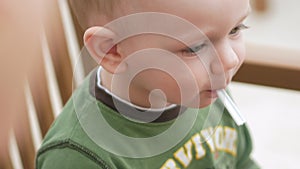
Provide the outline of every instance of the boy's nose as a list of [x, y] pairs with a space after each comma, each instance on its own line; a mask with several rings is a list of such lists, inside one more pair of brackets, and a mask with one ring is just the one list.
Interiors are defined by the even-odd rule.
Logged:
[[213, 74], [226, 74], [230, 71], [236, 68], [239, 64], [239, 58], [237, 54], [234, 50], [230, 44], [225, 43], [215, 46], [215, 47], [217, 54], [217, 58], [212, 62], [211, 66], [211, 70]]

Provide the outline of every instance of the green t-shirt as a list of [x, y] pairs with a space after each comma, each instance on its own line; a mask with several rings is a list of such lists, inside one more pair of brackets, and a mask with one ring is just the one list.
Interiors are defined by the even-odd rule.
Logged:
[[82, 85], [73, 95], [64, 108], [62, 113], [54, 122], [46, 136], [41, 147], [38, 152], [36, 160], [36, 169], [43, 169], [142, 169], [179, 169], [183, 168], [194, 169], [258, 169], [259, 167], [251, 160], [250, 155], [252, 148], [252, 144], [248, 130], [245, 125], [239, 127], [234, 122], [229, 115], [223, 108], [219, 101], [204, 109], [183, 109], [183, 113], [176, 118], [171, 120], [160, 122], [150, 122], [148, 123], [132, 119], [124, 116], [119, 106], [118, 112], [114, 109], [94, 97], [90, 90], [94, 86], [93, 81], [94, 76], [89, 76]]

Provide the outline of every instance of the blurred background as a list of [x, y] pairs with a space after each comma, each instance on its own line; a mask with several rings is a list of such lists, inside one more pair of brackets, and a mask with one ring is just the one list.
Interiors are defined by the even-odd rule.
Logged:
[[[81, 29], [68, 5], [67, 0], [46, 1], [32, 0], [25, 1], [17, 0], [0, 0], [0, 73], [1, 77], [0, 100], [1, 109], [0, 132], [0, 169], [32, 169], [34, 165], [34, 159], [35, 153], [52, 122], [59, 113], [74, 89], [80, 84], [83, 79], [94, 67], [95, 63], [90, 57], [86, 57], [86, 50], [81, 51], [83, 30]], [[300, 138], [300, 123], [296, 123], [300, 116], [300, 14], [299, 9], [300, 1], [294, 0], [252, 0], [253, 12], [246, 22], [251, 28], [245, 32], [247, 51], [247, 58], [245, 63], [239, 71], [230, 87], [235, 100], [247, 119], [253, 137], [254, 147], [254, 157], [263, 168], [270, 169], [294, 169], [299, 168], [297, 164]]]
[[[300, 167], [298, 166], [300, 147], [300, 125], [299, 121], [300, 117], [300, 33], [300, 10], [300, 1], [294, 0], [258, 0], [252, 2], [253, 8], [253, 12], [246, 23], [252, 28], [244, 32], [247, 44], [247, 60], [244, 69], [250, 70], [241, 70], [241, 77], [237, 76], [237, 81], [243, 81], [243, 83], [237, 82], [232, 83], [231, 90], [235, 100], [241, 110], [245, 115], [253, 137], [254, 145], [254, 157], [264, 169], [296, 169]], [[253, 75], [249, 71], [254, 73]]]

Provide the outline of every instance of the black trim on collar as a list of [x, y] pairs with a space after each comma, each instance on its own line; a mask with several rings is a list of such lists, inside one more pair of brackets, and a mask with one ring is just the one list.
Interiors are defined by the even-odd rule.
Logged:
[[97, 86], [98, 77], [97, 76], [97, 68], [95, 71], [94, 69], [90, 78], [90, 83], [89, 90], [90, 94], [94, 97], [99, 101], [103, 103], [110, 108], [126, 117], [139, 122], [146, 123], [150, 122], [153, 123], [165, 122], [170, 121], [176, 118], [184, 112], [187, 108], [180, 106], [174, 106], [176, 107], [161, 112], [148, 110], [150, 111], [139, 110], [120, 101], [109, 94], [102, 89], [98, 87]]

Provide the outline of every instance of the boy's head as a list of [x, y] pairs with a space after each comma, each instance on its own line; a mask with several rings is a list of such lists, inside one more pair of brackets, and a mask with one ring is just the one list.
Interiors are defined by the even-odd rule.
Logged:
[[89, 1], [83, 0], [69, 0], [69, 3], [78, 20], [78, 21], [83, 29], [86, 29], [92, 26], [99, 25], [103, 25], [108, 21], [113, 19], [117, 9], [115, 9], [119, 6], [119, 2], [122, 2], [122, 0], [87, 0]]
[[245, 52], [241, 30], [247, 27], [243, 23], [250, 10], [249, 0], [176, 0], [171, 1], [161, 0], [148, 1], [144, 0], [91, 0], [87, 1], [81, 0], [71, 0], [80, 22], [86, 28], [84, 39], [86, 47], [91, 55], [104, 69], [101, 74], [102, 82], [104, 86], [120, 97], [140, 106], [147, 107], [162, 107], [168, 104], [178, 104], [193, 107], [205, 107], [217, 99], [216, 90], [226, 88], [245, 58]]

